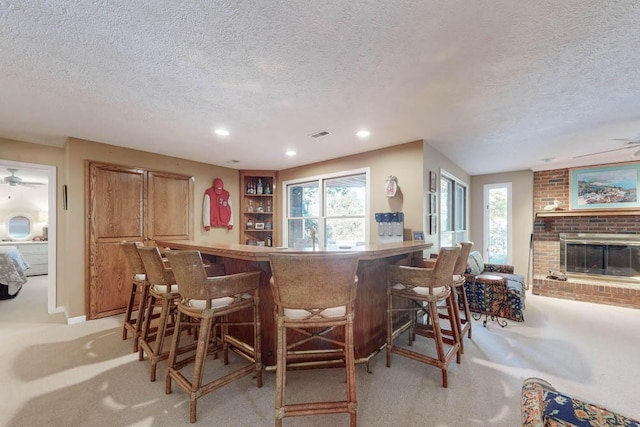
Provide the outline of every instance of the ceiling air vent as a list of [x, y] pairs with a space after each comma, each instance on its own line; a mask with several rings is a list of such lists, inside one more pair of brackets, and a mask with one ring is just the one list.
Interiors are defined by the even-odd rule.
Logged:
[[321, 131], [310, 135], [310, 137], [314, 138], [318, 138], [326, 136], [331, 134], [331, 132], [327, 131]]

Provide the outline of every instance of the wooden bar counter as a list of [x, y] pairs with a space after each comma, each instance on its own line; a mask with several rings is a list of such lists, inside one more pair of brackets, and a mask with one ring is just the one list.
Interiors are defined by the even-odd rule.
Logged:
[[[386, 343], [386, 264], [407, 263], [413, 256], [422, 257], [422, 251], [431, 247], [431, 243], [419, 242], [399, 242], [397, 243], [371, 244], [365, 246], [333, 251], [315, 251], [315, 253], [354, 252], [361, 254], [357, 271], [358, 279], [358, 290], [355, 306], [354, 332], [355, 340], [355, 356], [358, 362], [366, 362]], [[310, 250], [251, 246], [238, 244], [213, 243], [202, 240], [173, 240], [156, 242], [159, 247], [177, 250], [199, 250], [205, 258], [224, 264], [227, 274], [261, 270], [260, 297], [260, 316], [262, 336], [262, 357], [264, 366], [275, 366], [276, 327], [274, 321], [274, 303], [269, 281], [271, 274], [268, 255], [274, 252], [305, 255], [313, 252]], [[332, 280], [329, 275], [326, 280]]]

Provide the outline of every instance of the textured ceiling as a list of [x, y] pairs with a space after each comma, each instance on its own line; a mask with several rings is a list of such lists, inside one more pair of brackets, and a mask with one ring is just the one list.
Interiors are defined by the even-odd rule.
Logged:
[[[457, 0], [437, 1], [380, 0], [360, 1], [220, 1], [210, 2], [142, 1], [0, 0], [0, 137], [57, 145], [70, 136], [236, 168], [281, 169], [422, 139], [473, 175], [523, 169], [543, 169], [632, 160], [633, 147], [602, 156], [572, 157], [626, 146], [615, 138], [640, 138], [640, 3], [636, 1], [576, 0], [538, 1], [496, 0], [489, 2]], [[367, 127], [373, 135], [361, 141], [354, 132]], [[316, 140], [307, 135], [326, 129], [333, 134]], [[220, 126], [232, 133], [222, 139], [211, 132]], [[299, 155], [289, 159], [283, 153], [293, 148]]]

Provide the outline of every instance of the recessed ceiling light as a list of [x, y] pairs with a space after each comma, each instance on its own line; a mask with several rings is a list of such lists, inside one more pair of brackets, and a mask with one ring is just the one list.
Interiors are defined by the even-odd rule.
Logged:
[[356, 135], [361, 138], [364, 138], [370, 136], [370, 131], [364, 130], [359, 130]]
[[285, 152], [286, 155], [291, 157], [296, 155], [296, 152], [292, 150], [289, 150]]
[[221, 136], [229, 136], [230, 134], [230, 132], [228, 130], [224, 129], [216, 129], [215, 132], [216, 135]]

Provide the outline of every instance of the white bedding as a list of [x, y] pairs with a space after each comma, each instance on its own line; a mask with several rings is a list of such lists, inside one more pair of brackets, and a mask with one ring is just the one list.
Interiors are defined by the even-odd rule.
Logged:
[[31, 267], [19, 251], [16, 246], [10, 246], [0, 245], [0, 284], [7, 285], [9, 294], [14, 295], [20, 290], [22, 285], [28, 280], [24, 271]]

